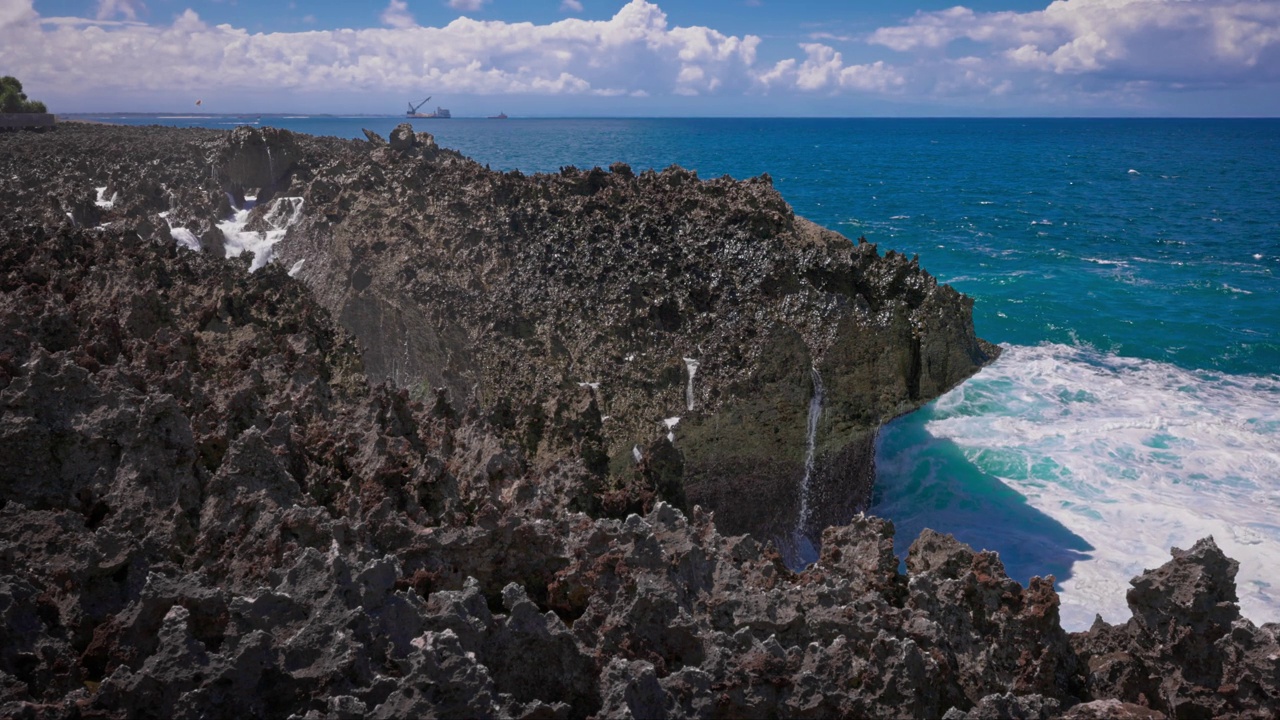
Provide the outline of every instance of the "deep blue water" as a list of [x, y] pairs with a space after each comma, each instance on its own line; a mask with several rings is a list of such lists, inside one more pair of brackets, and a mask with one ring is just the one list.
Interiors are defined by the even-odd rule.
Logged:
[[[517, 119], [415, 121], [443, 143], [497, 169], [533, 172], [625, 162], [637, 170], [679, 164], [706, 177], [768, 174], [800, 215], [848, 235], [919, 257], [925, 269], [974, 298], [978, 334], [1007, 348], [1003, 359], [931, 406], [888, 425], [881, 435], [876, 512], [896, 521], [902, 551], [923, 526], [954, 533], [976, 546], [997, 549], [1015, 579], [1052, 572], [1057, 576], [1069, 627], [1087, 626], [1096, 608], [1111, 622], [1124, 619], [1127, 578], [1166, 559], [1169, 546], [1187, 547], [1208, 533], [1242, 564], [1238, 583], [1245, 612], [1256, 620], [1280, 620], [1280, 598], [1268, 583], [1280, 556], [1280, 353], [1280, 120], [908, 119]], [[261, 123], [317, 134], [360, 137], [363, 126], [386, 135], [401, 118], [264, 118]], [[157, 122], [225, 127], [234, 120], [201, 118]]]

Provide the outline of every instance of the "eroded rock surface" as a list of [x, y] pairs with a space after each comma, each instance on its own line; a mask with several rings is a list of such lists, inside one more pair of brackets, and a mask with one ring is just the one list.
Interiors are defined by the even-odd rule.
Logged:
[[[1132, 622], [1069, 636], [1062, 631], [1051, 577], [1023, 587], [1006, 576], [998, 557], [928, 531], [913, 544], [902, 573], [889, 522], [860, 515], [823, 533], [819, 561], [796, 574], [772, 545], [724, 530], [694, 502], [686, 512], [653, 496], [644, 512], [608, 516], [608, 425], [597, 388], [557, 384], [536, 404], [542, 435], [528, 443], [532, 409], [514, 402], [505, 410], [446, 389], [422, 393], [368, 381], [368, 352], [344, 331], [315, 290], [273, 263], [252, 274], [247, 260], [176, 247], [157, 213], [218, 217], [229, 191], [204, 162], [227, 147], [227, 134], [162, 130], [59, 130], [50, 144], [0, 145], [0, 540], [0, 716], [41, 718], [230, 717], [1034, 717], [1119, 718], [1224, 716], [1273, 717], [1280, 708], [1280, 629], [1239, 618], [1232, 563], [1208, 540], [1134, 581]], [[308, 154], [330, 144], [337, 154], [382, 153], [425, 163], [449, 153], [403, 133], [381, 148], [296, 138], [298, 153], [273, 192], [316, 191]], [[66, 152], [96, 132], [114, 133], [119, 151], [158, 161], [156, 192], [125, 198], [131, 164], [106, 158], [84, 161]], [[644, 481], [678, 496], [690, 456], [658, 435], [638, 447]], [[104, 166], [122, 195], [111, 208], [92, 202]]]
[[[533, 460], [558, 456], [563, 447], [552, 440], [560, 405], [588, 386], [603, 417], [601, 438], [609, 504], [619, 513], [651, 506], [650, 495], [714, 508], [721, 528], [788, 542], [795, 533], [806, 450], [806, 422], [815, 368], [829, 390], [819, 426], [811, 505], [821, 508], [804, 530], [814, 542], [824, 526], [843, 521], [865, 506], [870, 496], [874, 432], [882, 422], [951, 388], [995, 354], [973, 335], [969, 301], [923, 272], [913, 260], [847, 239], [796, 217], [765, 176], [738, 183], [727, 178], [704, 181], [682, 168], [636, 173], [624, 165], [530, 177], [489, 171], [402, 126], [387, 145], [355, 143], [347, 153], [307, 156], [316, 180], [298, 191], [308, 200], [308, 218], [280, 244], [283, 263], [305, 262], [299, 276], [360, 343], [370, 377], [407, 388], [447, 386], [456, 402], [474, 400], [520, 436]], [[636, 472], [635, 451], [668, 434], [663, 420], [680, 418], [671, 434], [683, 459], [683, 499], [664, 492]]]
[[[780, 545], [795, 565], [798, 538], [815, 545], [823, 527], [843, 522], [868, 505], [874, 476], [874, 437], [880, 424], [933, 398], [969, 376], [998, 352], [973, 335], [970, 300], [934, 280], [911, 259], [826, 231], [794, 215], [766, 176], [738, 182], [725, 177], [706, 181], [679, 167], [636, 173], [624, 165], [535, 176], [490, 171], [403, 125], [386, 140], [368, 132], [369, 142], [312, 138], [270, 128], [217, 133], [70, 125], [54, 139], [33, 139], [25, 172], [42, 174], [53, 191], [26, 198], [26, 182], [9, 187], [14, 204], [45, 203], [44, 222], [114, 227], [223, 254], [228, 246], [220, 223], [251, 197], [257, 204], [243, 229], [287, 233], [270, 251], [356, 339], [367, 374], [425, 399], [443, 387], [454, 407], [476, 406], [539, 467], [553, 466], [567, 450], [586, 455], [598, 482], [593, 501], [619, 518], [664, 499], [688, 511], [695, 503], [714, 510], [722, 531], [755, 533]], [[820, 382], [827, 390], [816, 430], [806, 518], [800, 520], [810, 401]], [[95, 206], [93, 188], [104, 186], [112, 208]]]

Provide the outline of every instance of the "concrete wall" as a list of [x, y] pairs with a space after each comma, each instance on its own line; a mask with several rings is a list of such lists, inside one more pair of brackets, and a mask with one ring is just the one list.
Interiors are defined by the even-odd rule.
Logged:
[[0, 130], [32, 128], [54, 128], [54, 115], [47, 113], [13, 113], [11, 114], [0, 114]]

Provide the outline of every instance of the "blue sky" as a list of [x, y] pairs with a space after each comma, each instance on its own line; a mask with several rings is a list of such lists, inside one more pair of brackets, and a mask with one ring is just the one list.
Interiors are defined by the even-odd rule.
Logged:
[[937, 115], [1280, 116], [1280, 2], [1273, 0], [973, 0], [962, 5], [940, 0], [839, 2], [826, 0], [394, 0], [367, 3], [274, 0], [0, 0], [0, 72], [22, 78], [30, 94], [62, 112], [188, 110], [199, 98], [203, 110], [217, 112], [398, 112], [409, 98], [431, 96], [458, 115], [486, 115], [501, 109], [513, 115], [687, 115], [932, 116]]

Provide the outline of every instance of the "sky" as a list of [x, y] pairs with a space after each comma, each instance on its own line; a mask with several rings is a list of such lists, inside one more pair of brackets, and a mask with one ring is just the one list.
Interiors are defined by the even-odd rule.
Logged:
[[961, 6], [944, 0], [395, 0], [364, 2], [305, 0], [0, 0], [0, 73], [19, 77], [31, 99], [43, 100], [54, 112], [398, 113], [428, 96], [458, 116], [482, 116], [504, 111], [513, 116], [1280, 116], [1280, 0], [973, 0]]

